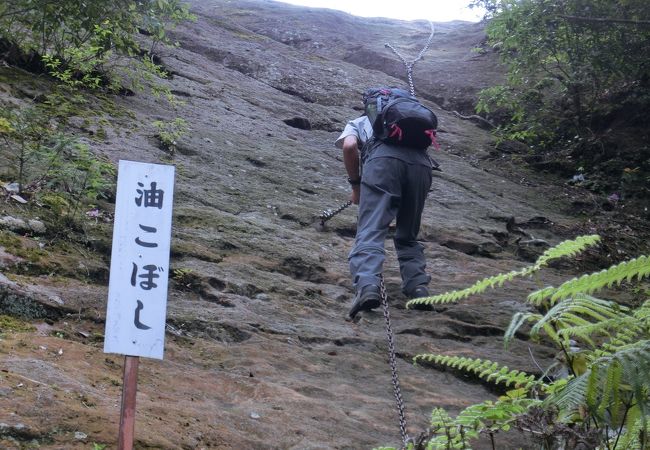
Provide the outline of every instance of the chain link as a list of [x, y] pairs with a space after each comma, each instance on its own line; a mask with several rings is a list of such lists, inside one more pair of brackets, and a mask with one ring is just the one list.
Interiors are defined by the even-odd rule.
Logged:
[[335, 210], [328, 209], [323, 211], [318, 217], [320, 220], [320, 227], [324, 227], [325, 223], [335, 216], [340, 213], [352, 204], [351, 199], [345, 203], [341, 205]]
[[401, 392], [396, 360], [394, 338], [390, 322], [390, 316], [388, 307], [388, 303], [385, 285], [383, 275], [380, 275], [380, 292], [384, 318], [385, 320], [389, 354], [389, 361], [391, 368], [392, 381], [394, 393], [398, 410], [400, 430], [403, 444], [402, 448], [406, 448], [407, 444], [412, 441], [407, 432], [407, 426], [405, 414], [405, 408]]
[[431, 28], [431, 32], [429, 37], [426, 43], [423, 48], [415, 59], [411, 61], [407, 61], [391, 44], [387, 43], [384, 45], [394, 52], [405, 66], [407, 71], [407, 75], [409, 86], [410, 94], [415, 97], [415, 92], [412, 74], [414, 64], [422, 58], [424, 54], [428, 49], [432, 41], [434, 34], [434, 27], [432, 22], [429, 22]]

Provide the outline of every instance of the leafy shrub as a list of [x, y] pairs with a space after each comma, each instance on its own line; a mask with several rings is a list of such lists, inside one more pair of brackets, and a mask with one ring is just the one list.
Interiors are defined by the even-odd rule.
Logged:
[[[650, 257], [642, 256], [599, 271], [571, 279], [557, 287], [547, 287], [531, 293], [527, 300], [534, 312], [515, 313], [504, 336], [508, 344], [525, 323], [532, 324], [528, 333], [533, 340], [543, 339], [557, 347], [562, 367], [556, 368], [553, 375], [550, 367], [540, 377], [505, 367], [493, 361], [449, 355], [424, 354], [414, 357], [415, 362], [460, 370], [491, 383], [500, 384], [510, 390], [496, 401], [487, 401], [468, 407], [453, 418], [444, 409], [436, 408], [432, 413], [429, 431], [419, 445], [409, 444], [409, 449], [471, 449], [471, 442], [483, 434], [488, 435], [494, 448], [500, 448], [496, 443], [496, 434], [514, 429], [532, 434], [542, 449], [646, 449], [650, 444], [650, 380], [647, 375], [650, 371], [650, 297], [646, 290], [637, 289], [647, 299], [638, 306], [629, 308], [614, 301], [592, 297], [596, 292], [650, 276]], [[468, 288], [426, 298], [411, 300], [406, 306], [455, 302], [535, 272], [557, 257], [572, 255], [598, 243], [598, 236], [583, 236], [571, 241], [566, 241], [546, 251], [532, 266], [481, 280]]]
[[110, 194], [113, 190], [115, 169], [111, 162], [94, 155], [86, 144], [59, 131], [42, 108], [32, 107], [17, 111], [5, 110], [0, 120], [2, 143], [12, 163], [9, 175], [16, 178], [20, 194], [29, 198], [33, 197], [51, 209], [57, 217], [74, 219], [79, 215], [81, 206]]
[[168, 150], [173, 157], [178, 140], [186, 134], [188, 130], [188, 125], [186, 120], [181, 118], [175, 118], [174, 120], [169, 122], [159, 121], [154, 121], [153, 125], [157, 132], [156, 136], [157, 136], [163, 149]]
[[0, 38], [11, 50], [42, 60], [47, 71], [59, 80], [74, 86], [97, 87], [110, 81], [105, 79], [110, 66], [117, 67], [120, 57], [136, 63], [136, 67], [149, 69], [146, 63], [152, 61], [156, 47], [160, 44], [172, 44], [166, 31], [183, 21], [194, 19], [187, 5], [178, 0], [145, 0], [141, 1], [119, 0], [108, 2], [101, 0], [87, 0], [80, 6], [79, 2], [68, 0], [55, 1], [47, 0], [11, 0], [0, 5]]
[[[504, 138], [519, 140], [549, 148], [560, 140], [593, 139], [595, 133], [609, 126], [609, 116], [621, 106], [623, 98], [649, 106], [650, 76], [650, 28], [648, 24], [650, 13], [645, 0], [508, 0], [475, 0], [473, 4], [485, 7], [492, 17], [486, 26], [490, 45], [497, 49], [508, 70], [506, 84], [483, 91], [477, 109], [483, 113], [500, 113], [506, 117], [500, 130]], [[641, 119], [643, 112], [636, 105], [636, 117]]]

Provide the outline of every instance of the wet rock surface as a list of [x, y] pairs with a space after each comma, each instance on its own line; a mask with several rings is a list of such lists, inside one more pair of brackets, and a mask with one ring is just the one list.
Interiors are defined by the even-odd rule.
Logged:
[[[364, 314], [358, 324], [344, 321], [352, 296], [346, 260], [354, 238], [356, 206], [348, 207], [319, 230], [313, 226], [317, 215], [348, 200], [348, 187], [341, 157], [332, 144], [347, 120], [360, 115], [360, 94], [367, 85], [404, 84], [404, 66], [383, 44], [388, 41], [406, 55], [415, 58], [430, 34], [428, 23], [359, 18], [326, 10], [308, 10], [268, 1], [194, 1], [192, 9], [199, 19], [173, 31], [181, 46], [164, 52], [163, 63], [173, 75], [167, 84], [184, 103], [173, 108], [162, 99], [142, 94], [114, 99], [134, 117], [110, 117], [105, 140], [91, 146], [114, 161], [126, 159], [177, 165], [171, 268], [192, 275], [170, 284], [165, 359], [141, 361], [136, 421], [136, 448], [185, 449], [359, 449], [399, 443], [399, 429], [392, 389], [383, 316], [378, 312]], [[549, 180], [494, 160], [492, 136], [475, 124], [460, 119], [449, 110], [468, 111], [477, 90], [501, 78], [493, 54], [472, 51], [485, 40], [479, 24], [439, 23], [430, 49], [413, 70], [418, 95], [439, 115], [441, 152], [431, 152], [444, 171], [436, 172], [421, 227], [433, 294], [463, 287], [482, 277], [521, 268], [547, 247], [577, 234], [579, 220], [570, 216], [565, 192]], [[34, 328], [31, 332], [3, 330], [0, 348], [0, 446], [18, 449], [37, 441], [39, 448], [88, 449], [94, 442], [116, 448], [123, 356], [102, 353], [110, 242], [100, 236], [91, 242], [92, 256], [80, 254], [70, 270], [86, 270], [104, 281], [81, 281], [73, 276], [14, 273], [23, 260], [0, 247], [0, 269], [11, 277], [0, 276], [0, 313], [24, 318]], [[492, 389], [460, 374], [411, 364], [417, 353], [442, 353], [484, 358], [535, 373], [553, 357], [547, 348], [518, 338], [509, 351], [503, 351], [502, 335], [513, 313], [527, 308], [522, 299], [538, 284], [525, 279], [505, 289], [431, 311], [405, 310], [393, 244], [388, 239], [385, 278], [410, 433], [424, 430], [431, 408], [444, 407], [454, 413], [471, 404], [497, 395]], [[180, 139], [174, 155], [157, 147], [152, 121], [185, 118], [191, 130]], [[0, 216], [15, 218], [11, 223], [31, 224], [29, 213], [11, 210]], [[502, 441], [500, 448], [525, 447], [526, 443]], [[18, 83], [3, 92], [21, 99]], [[550, 269], [544, 281], [553, 284], [560, 276]]]

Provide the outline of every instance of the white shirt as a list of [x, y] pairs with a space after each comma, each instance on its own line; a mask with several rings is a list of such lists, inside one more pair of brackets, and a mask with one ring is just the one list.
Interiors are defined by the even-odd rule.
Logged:
[[341, 134], [335, 142], [335, 146], [340, 149], [343, 147], [343, 141], [347, 136], [354, 135], [358, 138], [358, 147], [361, 148], [372, 136], [373, 130], [369, 120], [365, 115], [358, 118], [350, 121], [349, 121]]
[[[386, 157], [398, 159], [406, 163], [422, 165], [429, 167], [438, 166], [429, 156], [426, 150], [422, 151], [404, 148], [379, 142], [380, 145], [372, 146], [363, 157], [364, 162], [380, 157]], [[342, 148], [344, 139], [348, 136], [353, 135], [357, 137], [358, 143], [358, 148], [362, 149], [364, 145], [373, 135], [373, 128], [368, 118], [365, 115], [348, 122], [340, 135], [335, 142], [335, 146], [340, 149]]]

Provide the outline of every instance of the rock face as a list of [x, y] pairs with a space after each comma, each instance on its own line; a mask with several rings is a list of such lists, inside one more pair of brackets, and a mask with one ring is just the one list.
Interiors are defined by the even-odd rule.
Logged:
[[[167, 85], [182, 103], [172, 106], [163, 99], [141, 93], [115, 99], [119, 107], [133, 113], [104, 118], [105, 139], [91, 139], [92, 149], [116, 162], [120, 159], [176, 164], [177, 171], [170, 270], [187, 274], [172, 281], [168, 302], [168, 332], [164, 360], [141, 360], [136, 421], [136, 448], [179, 449], [360, 449], [401, 443], [392, 385], [382, 313], [366, 313], [357, 324], [344, 321], [352, 296], [346, 261], [354, 237], [356, 207], [347, 208], [318, 231], [312, 224], [322, 210], [338, 208], [349, 196], [342, 160], [333, 143], [346, 121], [360, 115], [360, 94], [366, 86], [391, 84], [405, 86], [405, 67], [383, 44], [388, 42], [409, 60], [417, 55], [430, 34], [427, 22], [363, 19], [332, 11], [299, 8], [269, 1], [194, 1], [191, 5], [199, 20], [173, 31], [180, 47], [164, 51], [163, 64], [173, 74]], [[574, 220], [563, 214], [562, 193], [543, 181], [492, 159], [493, 140], [485, 130], [450, 113], [450, 109], [468, 113], [477, 90], [501, 79], [493, 54], [473, 51], [485, 40], [479, 23], [435, 23], [435, 36], [423, 60], [415, 64], [414, 79], [418, 96], [439, 115], [442, 151], [431, 154], [441, 165], [427, 203], [421, 232], [435, 294], [462, 287], [480, 278], [522, 267], [544, 249], [519, 246], [523, 235], [507, 224], [525, 224], [524, 234], [554, 244], [570, 236]], [[0, 278], [0, 313], [21, 317], [33, 325], [32, 331], [4, 329], [0, 343], [0, 447], [24, 448], [34, 441], [41, 449], [88, 449], [95, 443], [116, 449], [123, 357], [101, 352], [110, 242], [95, 240], [93, 254], [66, 255], [48, 276], [19, 275]], [[520, 340], [506, 353], [501, 338], [513, 312], [527, 308], [522, 299], [535, 284], [526, 280], [500, 291], [427, 312], [405, 310], [393, 244], [388, 240], [385, 276], [409, 432], [414, 436], [425, 428], [431, 408], [444, 407], [454, 413], [471, 404], [496, 396], [486, 386], [453, 373], [412, 365], [413, 355], [430, 352], [486, 358], [535, 373], [539, 370], [528, 351], [543, 365], [553, 356], [546, 348]], [[152, 122], [185, 118], [190, 129], [177, 143], [173, 154], [158, 147]], [[0, 247], [0, 269], [9, 276], [25, 260]], [[3, 85], [2, 94], [24, 102], [25, 90], [11, 81]], [[30, 212], [9, 208], [3, 215], [29, 224]], [[527, 447], [501, 438], [499, 448]], [[87, 271], [102, 282], [79, 281]], [[80, 127], [73, 131], [83, 138], [88, 132]], [[547, 283], [558, 276], [549, 269]]]

